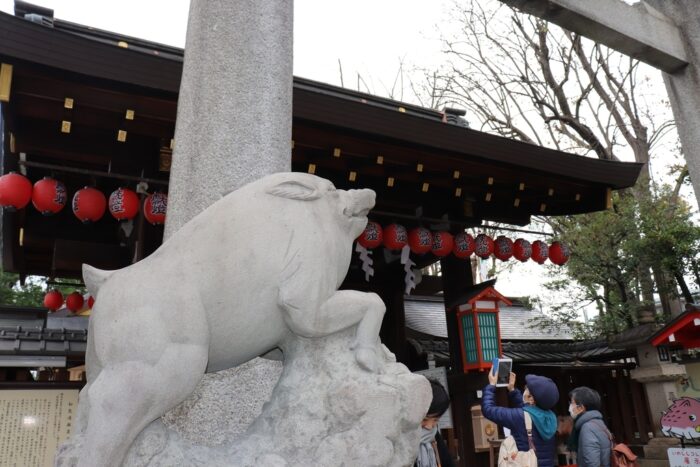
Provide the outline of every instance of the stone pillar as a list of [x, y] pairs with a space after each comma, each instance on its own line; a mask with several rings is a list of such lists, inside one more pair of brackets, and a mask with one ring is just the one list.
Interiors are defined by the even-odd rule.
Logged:
[[293, 0], [191, 0], [181, 87], [179, 97], [174, 150], [170, 179], [167, 220], [165, 230], [166, 239], [193, 217], [227, 193], [271, 173], [291, 170], [292, 71]]
[[[182, 79], [179, 97], [174, 150], [170, 179], [165, 240], [197, 214], [229, 192], [273, 172], [291, 171], [293, 0], [191, 0]], [[232, 437], [243, 432], [261, 410], [281, 372], [281, 362], [257, 359], [240, 367], [205, 376], [193, 395], [165, 417], [166, 423], [195, 440], [206, 440], [213, 445], [224, 435]], [[233, 414], [223, 427], [212, 427], [201, 422], [222, 411]]]
[[688, 65], [680, 70], [671, 74], [663, 73], [664, 80], [669, 97], [690, 176], [696, 196], [700, 204], [700, 122], [697, 118], [697, 110], [700, 103], [700, 53], [700, 21], [698, 21], [697, 4], [696, 0], [644, 0], [671, 19], [681, 29]]
[[660, 421], [662, 414], [672, 403], [677, 396], [677, 381], [686, 375], [685, 366], [679, 364], [660, 361], [656, 348], [648, 343], [637, 348], [639, 367], [631, 371], [631, 378], [642, 383], [643, 382], [648, 401], [652, 420], [656, 437], [663, 437], [660, 426]]

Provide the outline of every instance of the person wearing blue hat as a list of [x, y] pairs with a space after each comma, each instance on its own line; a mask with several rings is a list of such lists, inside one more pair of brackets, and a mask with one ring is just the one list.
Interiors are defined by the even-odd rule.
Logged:
[[509, 393], [510, 408], [500, 407], [495, 404], [495, 395], [497, 376], [489, 371], [489, 384], [484, 388], [482, 398], [482, 412], [485, 417], [495, 423], [509, 429], [515, 441], [518, 451], [525, 452], [531, 450], [525, 420], [526, 411], [532, 420], [532, 440], [538, 467], [553, 467], [557, 465], [556, 458], [556, 443], [555, 436], [557, 429], [557, 417], [551, 409], [555, 407], [559, 399], [559, 392], [555, 383], [549, 378], [542, 376], [529, 374], [525, 376], [526, 387], [523, 393], [515, 387], [516, 375], [511, 373], [508, 387]]

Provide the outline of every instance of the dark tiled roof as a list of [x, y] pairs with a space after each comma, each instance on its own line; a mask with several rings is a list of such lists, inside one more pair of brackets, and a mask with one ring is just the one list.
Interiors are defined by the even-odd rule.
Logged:
[[47, 356], [77, 356], [82, 357], [85, 353], [87, 341], [87, 326], [88, 318], [84, 317], [56, 318], [48, 315], [47, 310], [42, 308], [12, 307], [5, 306], [0, 308], [0, 355]]
[[515, 361], [524, 362], [577, 362], [596, 362], [607, 361], [634, 356], [636, 352], [611, 346], [606, 340], [596, 340], [594, 341], [564, 342], [503, 342], [503, 353]]
[[[510, 358], [519, 363], [562, 364], [577, 366], [584, 366], [588, 363], [596, 363], [633, 357], [635, 352], [623, 349], [613, 348], [604, 340], [573, 342], [538, 342], [506, 341], [502, 343], [504, 356]], [[422, 336], [411, 340], [419, 351], [433, 354], [437, 360], [443, 359], [449, 361], [449, 348], [447, 340]]]
[[12, 355], [81, 356], [85, 353], [87, 340], [87, 330], [79, 330], [53, 329], [48, 328], [19, 326], [11, 327], [0, 326], [0, 355]]

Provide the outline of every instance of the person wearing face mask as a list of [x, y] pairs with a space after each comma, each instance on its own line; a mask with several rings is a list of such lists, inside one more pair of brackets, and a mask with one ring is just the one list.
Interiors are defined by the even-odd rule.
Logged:
[[577, 466], [582, 467], [609, 467], [612, 446], [609, 431], [604, 422], [600, 411], [601, 399], [597, 391], [587, 387], [583, 386], [573, 389], [569, 394], [570, 403], [568, 412], [574, 420], [574, 429], [567, 443], [569, 450], [577, 453]]
[[485, 417], [495, 423], [509, 429], [519, 451], [526, 452], [530, 449], [524, 413], [528, 413], [532, 421], [532, 440], [537, 459], [538, 467], [553, 467], [557, 465], [556, 458], [556, 441], [555, 436], [558, 424], [556, 415], [551, 409], [555, 407], [559, 399], [559, 392], [555, 383], [549, 378], [542, 376], [529, 374], [525, 376], [526, 387], [523, 393], [515, 387], [516, 375], [511, 373], [508, 387], [510, 408], [500, 407], [495, 404], [495, 395], [497, 376], [489, 371], [489, 383], [482, 391], [482, 412]]
[[446, 445], [440, 434], [438, 427], [438, 422], [440, 418], [448, 409], [450, 402], [447, 392], [441, 384], [436, 381], [428, 379], [431, 385], [433, 397], [428, 411], [421, 424], [421, 441], [417, 458], [414, 467], [455, 467]]

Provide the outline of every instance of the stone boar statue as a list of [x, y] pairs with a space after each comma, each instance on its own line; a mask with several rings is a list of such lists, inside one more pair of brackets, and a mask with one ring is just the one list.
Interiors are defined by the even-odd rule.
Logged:
[[234, 367], [278, 347], [291, 333], [304, 337], [321, 337], [358, 324], [353, 351], [358, 364], [368, 371], [380, 372], [383, 352], [377, 337], [385, 309], [378, 295], [348, 290], [338, 291], [350, 265], [353, 240], [365, 229], [368, 211], [374, 206], [375, 194], [370, 190], [337, 190], [330, 181], [302, 172], [272, 174], [228, 194], [187, 223], [148, 258], [118, 271], [103, 271], [84, 265], [84, 280], [96, 302], [90, 322], [86, 358], [88, 383], [81, 393], [76, 428], [84, 443], [79, 466], [120, 466], [133, 440], [148, 424], [188, 397], [205, 373]]

